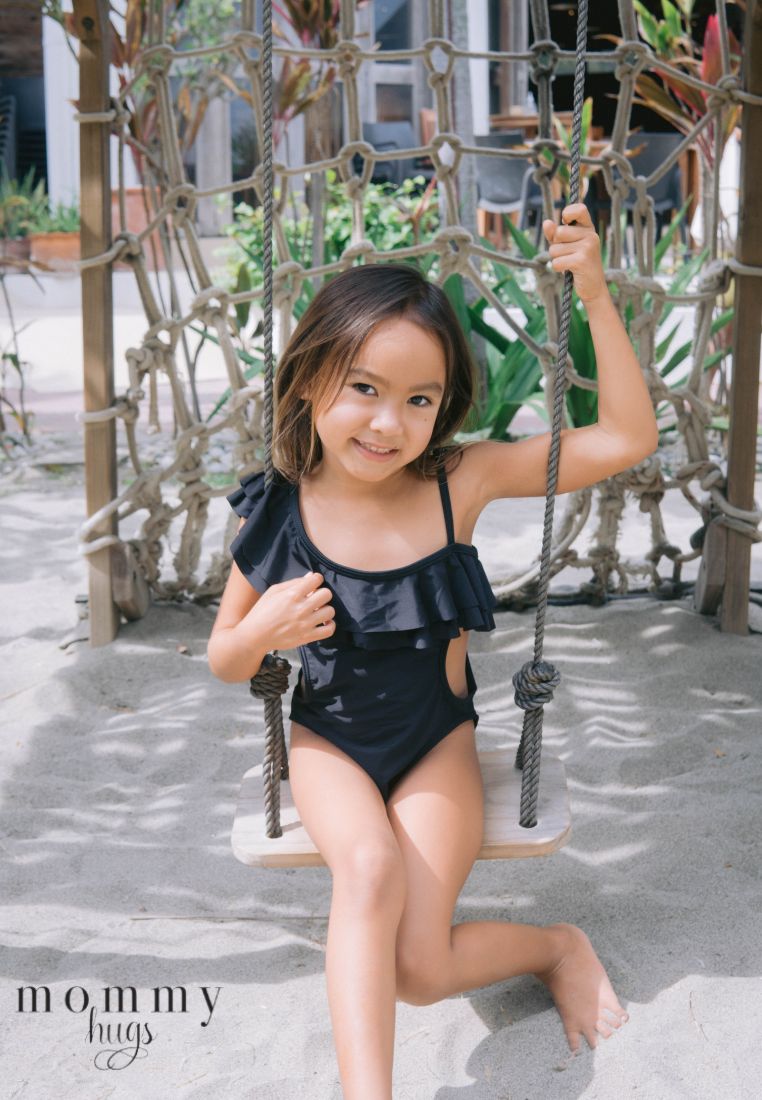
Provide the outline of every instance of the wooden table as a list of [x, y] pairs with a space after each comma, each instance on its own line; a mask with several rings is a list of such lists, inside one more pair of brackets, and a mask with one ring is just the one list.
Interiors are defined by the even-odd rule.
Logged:
[[[510, 113], [489, 116], [490, 130], [495, 131], [515, 129], [523, 130], [525, 138], [529, 139], [537, 136], [539, 127], [539, 113], [522, 111], [518, 113]], [[573, 116], [572, 111], [562, 112], [553, 112], [567, 130], [571, 129]]]

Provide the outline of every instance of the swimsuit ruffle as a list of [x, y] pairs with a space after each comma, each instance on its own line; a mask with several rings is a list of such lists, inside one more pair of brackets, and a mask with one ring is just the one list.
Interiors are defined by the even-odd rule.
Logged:
[[440, 556], [422, 559], [400, 575], [356, 576], [333, 568], [307, 545], [293, 520], [288, 497], [295, 487], [277, 474], [267, 490], [264, 486], [264, 472], [243, 477], [241, 487], [226, 497], [236, 513], [248, 519], [229, 548], [239, 568], [257, 590], [264, 591], [269, 584], [303, 575], [308, 571], [320, 572], [332, 595], [336, 628], [332, 636], [321, 643], [322, 647], [352, 645], [361, 649], [429, 648], [442, 639], [457, 637], [460, 630], [492, 631], [495, 627], [493, 611], [498, 605], [475, 549], [452, 543]]
[[273, 469], [273, 480], [267, 489], [264, 484], [264, 471], [248, 475], [241, 479], [240, 487], [226, 497], [235, 513], [247, 520], [230, 545], [230, 551], [240, 571], [261, 595], [271, 584], [301, 576], [313, 569], [308, 559], [300, 554], [301, 546], [295, 545], [289, 520], [288, 494], [292, 485]]

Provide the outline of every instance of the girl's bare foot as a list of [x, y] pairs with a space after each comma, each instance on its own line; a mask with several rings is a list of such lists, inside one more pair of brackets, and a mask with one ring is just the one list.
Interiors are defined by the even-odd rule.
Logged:
[[630, 1017], [620, 1004], [607, 975], [586, 934], [579, 927], [565, 923], [558, 923], [547, 927], [558, 931], [560, 944], [560, 959], [551, 969], [534, 975], [550, 990], [561, 1018], [570, 1048], [576, 1055], [580, 1047], [579, 1035], [584, 1034], [591, 1049], [597, 1046], [596, 1028], [606, 1039]]

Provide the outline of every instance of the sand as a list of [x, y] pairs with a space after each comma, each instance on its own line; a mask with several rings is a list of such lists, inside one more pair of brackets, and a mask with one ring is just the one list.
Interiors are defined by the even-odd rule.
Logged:
[[[211, 675], [204, 655], [216, 608], [184, 604], [154, 605], [143, 620], [124, 624], [112, 645], [91, 649], [75, 598], [88, 592], [86, 562], [77, 549], [77, 530], [85, 515], [78, 435], [51, 434], [2, 481], [2, 844], [3, 852], [1, 1064], [4, 1096], [26, 1100], [210, 1098], [217, 1100], [340, 1100], [323, 970], [331, 885], [328, 869], [275, 870], [246, 868], [231, 855], [230, 830], [241, 776], [262, 757], [263, 715], [244, 684], [226, 685]], [[572, 1058], [548, 992], [530, 976], [496, 984], [425, 1007], [397, 1005], [394, 1100], [568, 1100], [709, 1100], [757, 1097], [762, 1073], [762, 956], [759, 836], [762, 825], [762, 634], [723, 635], [714, 619], [696, 615], [687, 596], [664, 602], [651, 597], [548, 609], [545, 655], [561, 669], [562, 681], [545, 715], [545, 747], [566, 761], [574, 827], [568, 846], [548, 858], [475, 864], [458, 902], [454, 920], [572, 921], [587, 930], [631, 1019], [621, 1032]], [[535, 612], [505, 612], [491, 635], [472, 634], [470, 652], [478, 686], [479, 748], [516, 745], [521, 725], [509, 677], [531, 654]], [[541, 501], [500, 501], [484, 512], [475, 537], [491, 577], [511, 563], [529, 562], [539, 548]], [[50, 1012], [18, 1012], [18, 988], [32, 984], [50, 990]], [[135, 986], [138, 1012], [120, 1014], [103, 1000], [106, 986]], [[683, 545], [697, 521], [669, 502], [670, 533]], [[221, 546], [226, 504], [217, 499], [205, 548]], [[174, 1012], [154, 1010], [153, 989], [175, 986]], [[754, 583], [762, 582], [762, 546], [752, 553]]]

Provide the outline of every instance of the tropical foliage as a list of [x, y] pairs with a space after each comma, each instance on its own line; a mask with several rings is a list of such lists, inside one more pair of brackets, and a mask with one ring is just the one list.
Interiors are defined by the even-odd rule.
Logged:
[[[719, 21], [717, 15], [710, 15], [707, 22], [702, 45], [696, 44], [691, 33], [695, 0], [662, 0], [663, 19], [657, 19], [640, 0], [634, 0], [640, 37], [650, 46], [657, 58], [668, 63], [671, 71], [661, 70], [654, 74], [640, 72], [634, 85], [639, 96], [633, 101], [649, 108], [666, 120], [680, 132], [687, 135], [705, 116], [709, 108], [710, 93], [690, 82], [686, 77], [697, 78], [706, 84], [717, 85], [722, 73]], [[714, 122], [710, 122], [695, 139], [708, 166], [713, 166], [715, 151]], [[739, 121], [741, 106], [733, 104], [722, 112], [720, 143], [722, 149]], [[739, 73], [741, 59], [740, 44], [729, 29], [730, 74]], [[601, 35], [618, 43], [622, 40], [613, 36]]]

